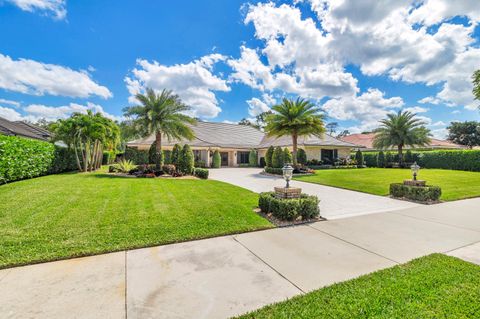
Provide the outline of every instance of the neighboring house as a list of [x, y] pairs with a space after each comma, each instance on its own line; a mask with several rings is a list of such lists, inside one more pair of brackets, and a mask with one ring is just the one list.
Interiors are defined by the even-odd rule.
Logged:
[[[200, 121], [195, 125], [190, 126], [194, 132], [195, 138], [191, 141], [184, 140], [178, 141], [169, 141], [164, 138], [162, 144], [163, 150], [172, 150], [175, 143], [184, 144], [189, 144], [194, 152], [196, 161], [204, 161], [207, 167], [211, 165], [212, 155], [215, 150], [219, 150], [222, 160], [222, 166], [228, 166], [233, 167], [248, 163], [250, 149], [258, 149], [259, 159], [264, 157], [269, 146], [277, 146], [286, 147], [292, 150], [292, 144], [290, 135], [279, 138], [270, 138], [266, 136], [264, 132], [250, 126], [213, 122], [204, 122]], [[336, 139], [326, 134], [321, 138], [315, 137], [299, 138], [298, 147], [306, 150], [308, 160], [314, 159], [333, 160], [339, 158], [344, 158], [350, 155], [352, 148], [357, 148], [360, 146]], [[154, 141], [156, 136], [152, 135], [151, 136], [135, 140], [127, 143], [127, 147], [136, 148], [140, 150], [148, 150]]]
[[44, 129], [28, 123], [20, 121], [9, 121], [5, 119], [0, 117], [0, 134], [12, 136], [19, 136], [27, 138], [42, 140], [47, 141], [51, 138], [52, 134], [48, 131]]
[[[363, 146], [365, 151], [371, 151], [376, 150], [373, 145], [374, 138], [376, 133], [368, 133], [366, 134], [354, 134], [342, 137], [341, 136], [341, 140], [350, 143]], [[460, 145], [456, 144], [449, 141], [431, 138], [431, 141], [429, 145], [420, 147], [414, 147], [414, 149], [464, 149], [467, 147]], [[409, 147], [405, 147], [405, 149], [412, 149]]]

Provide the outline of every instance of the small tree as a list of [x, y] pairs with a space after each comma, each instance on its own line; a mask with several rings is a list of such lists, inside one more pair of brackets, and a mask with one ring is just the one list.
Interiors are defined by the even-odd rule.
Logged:
[[383, 151], [380, 151], [377, 156], [377, 167], [382, 168], [384, 168], [386, 166], [385, 163], [385, 155]]
[[277, 168], [282, 168], [284, 165], [284, 153], [281, 147], [277, 146], [274, 150], [272, 158], [272, 167]]
[[457, 144], [468, 146], [470, 148], [480, 145], [480, 122], [472, 121], [467, 121], [465, 122], [453, 122], [446, 128], [449, 132], [448, 136], [448, 140], [449, 140]]
[[288, 148], [284, 148], [284, 164], [292, 164], [293, 159], [292, 156], [292, 155]]
[[220, 154], [218, 150], [215, 150], [213, 155], [212, 162], [212, 168], [220, 168], [221, 166], [221, 158]]
[[193, 152], [188, 144], [185, 144], [182, 150], [180, 159], [179, 160], [179, 171], [183, 173], [184, 174], [189, 175], [193, 174], [194, 168], [194, 156]]
[[257, 151], [253, 149], [251, 149], [249, 155], [249, 165], [253, 167], [254, 167], [258, 166], [258, 162]]
[[414, 162], [414, 158], [411, 150], [407, 150], [405, 156], [405, 162], [408, 163], [412, 163]]
[[274, 151], [274, 147], [272, 146], [270, 146], [267, 151], [265, 157], [266, 166], [269, 167], [273, 167], [272, 164], [272, 159]]
[[394, 161], [394, 158], [391, 152], [386, 152], [385, 159], [385, 167], [391, 166]]
[[363, 153], [359, 150], [358, 149], [355, 155], [355, 158], [357, 163], [357, 167], [363, 167], [364, 164]]
[[176, 166], [177, 167], [179, 166], [179, 162], [180, 162], [182, 148], [181, 147], [179, 144], [175, 144], [173, 148], [171, 156], [171, 160], [172, 164]]
[[298, 149], [297, 154], [297, 162], [300, 164], [305, 165], [307, 162], [307, 157], [306, 153], [304, 149]]
[[172, 155], [172, 151], [166, 150], [164, 150], [163, 153], [164, 164], [172, 164], [171, 160]]

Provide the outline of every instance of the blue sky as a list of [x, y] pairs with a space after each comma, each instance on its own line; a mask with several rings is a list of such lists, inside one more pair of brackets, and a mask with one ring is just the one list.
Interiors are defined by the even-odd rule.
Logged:
[[0, 0], [0, 115], [13, 120], [46, 118], [51, 120], [68, 116], [72, 111], [83, 111], [90, 108], [120, 120], [123, 107], [136, 103], [132, 95], [147, 87], [172, 89], [193, 107], [193, 115], [207, 120], [236, 122], [242, 118], [250, 118], [280, 101], [282, 97], [304, 96], [326, 109], [329, 121], [339, 122], [341, 129], [357, 132], [373, 129], [386, 113], [402, 109], [412, 109], [422, 116], [436, 136], [444, 136], [449, 121], [479, 119], [479, 113], [471, 95], [470, 75], [480, 66], [479, 32], [480, 10], [477, 1], [424, 0], [415, 5], [412, 1], [385, 1], [379, 5], [375, 0], [351, 1], [318, 0], [258, 2], [208, 0], [201, 1], [127, 1]]

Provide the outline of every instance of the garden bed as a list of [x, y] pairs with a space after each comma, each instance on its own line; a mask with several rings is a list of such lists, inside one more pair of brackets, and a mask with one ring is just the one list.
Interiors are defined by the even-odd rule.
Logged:
[[261, 211], [261, 209], [257, 208], [253, 210], [255, 213], [268, 220], [273, 224], [278, 227], [287, 227], [305, 224], [308, 224], [317, 222], [322, 221], [326, 221], [326, 219], [320, 216], [312, 218], [297, 220], [283, 220], [276, 217], [271, 213], [266, 214]]

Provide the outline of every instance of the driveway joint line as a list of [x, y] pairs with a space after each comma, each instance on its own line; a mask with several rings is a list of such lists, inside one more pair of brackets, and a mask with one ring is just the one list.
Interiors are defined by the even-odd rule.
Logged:
[[387, 257], [375, 252], [365, 248], [357, 244], [351, 242], [344, 239], [331, 234], [327, 232], [314, 227], [312, 225], [308, 225], [308, 227], [325, 234], [331, 237], [339, 240], [356, 247], [361, 249], [365, 251], [385, 259], [393, 262], [396, 264], [400, 264], [400, 262]]
[[236, 242], [253, 255], [276, 273], [296, 288], [303, 294], [307, 293], [284, 275], [282, 274], [272, 266], [269, 264], [263, 259], [256, 254], [246, 246], [235, 238], [236, 237], [232, 236], [232, 239]]
[[[480, 231], [478, 230], [473, 229], [456, 225], [454, 225], [446, 223], [428, 219], [415, 216], [412, 216], [407, 214], [403, 214], [398, 211], [393, 211], [392, 213], [402, 216], [407, 217], [418, 220], [434, 223], [459, 229], [464, 230], [472, 231], [475, 232], [480, 233]], [[399, 210], [402, 211], [404, 210]]]
[[446, 251], [442, 253], [447, 254], [460, 249], [474, 245], [479, 244], [480, 244], [480, 241], [475, 241], [475, 242], [467, 244], [464, 245], [447, 251]]
[[124, 261], [125, 269], [124, 267], [125, 279], [124, 277], [125, 283], [125, 289], [124, 293], [125, 305], [125, 319], [127, 319], [128, 315], [127, 308], [128, 301], [127, 300], [127, 267], [127, 255], [128, 251], [126, 249], [125, 254]]

